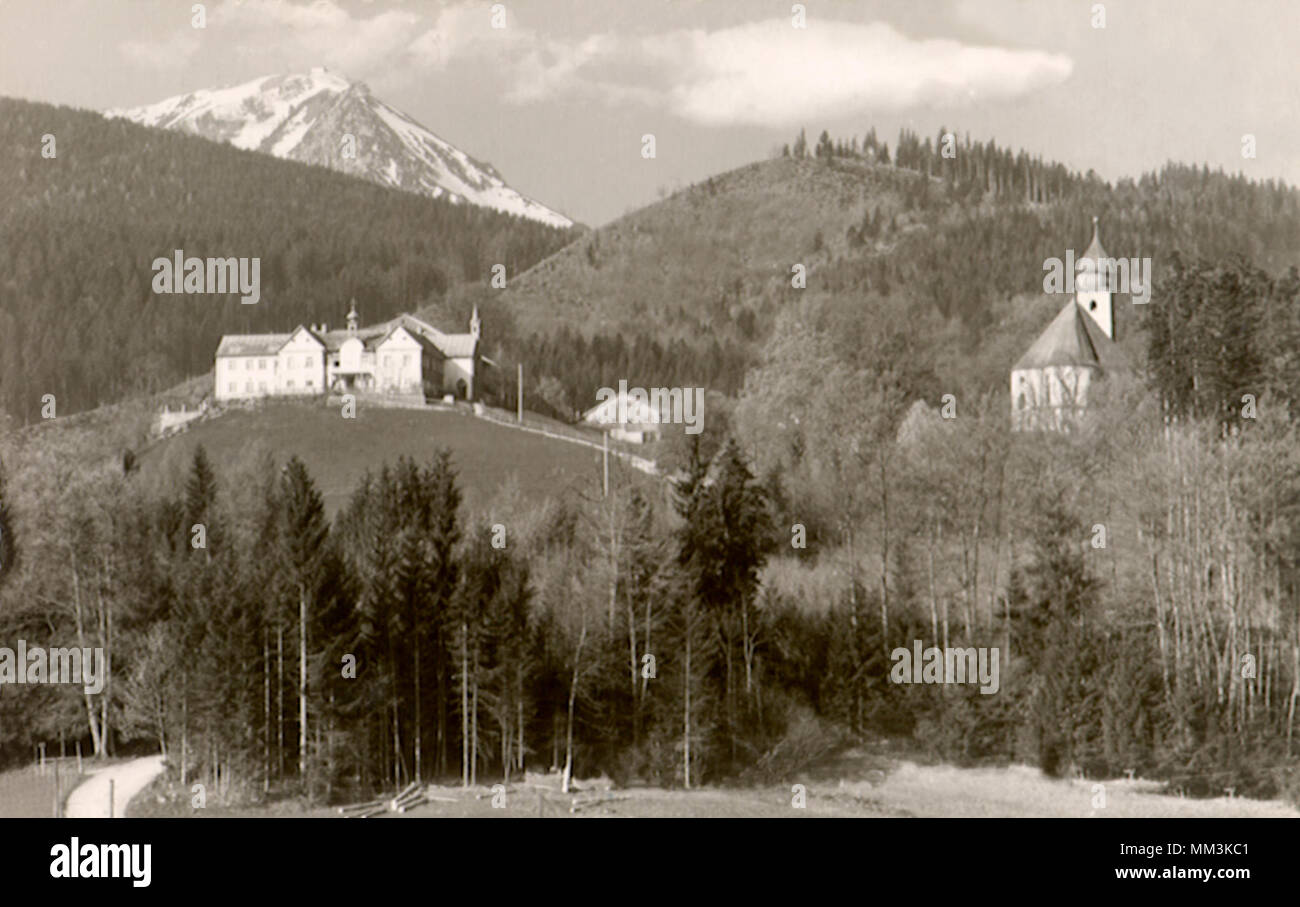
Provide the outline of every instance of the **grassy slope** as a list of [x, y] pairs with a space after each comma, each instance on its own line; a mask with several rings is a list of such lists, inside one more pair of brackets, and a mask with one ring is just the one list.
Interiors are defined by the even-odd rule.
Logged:
[[[588, 333], [626, 328], [652, 329], [689, 339], [714, 320], [703, 309], [725, 296], [735, 303], [736, 281], [740, 281], [742, 299], [789, 289], [792, 264], [799, 260], [811, 269], [843, 248], [846, 229], [878, 206], [886, 220], [901, 208], [901, 188], [919, 177], [912, 172], [861, 162], [838, 162], [834, 168], [815, 161], [782, 158], [754, 163], [720, 175], [625, 216], [577, 240], [511, 281], [507, 296], [522, 331], [542, 331], [564, 322]], [[815, 253], [815, 235], [821, 231], [825, 248]], [[685, 311], [685, 320], [677, 316], [678, 305]]]
[[[493, 808], [492, 779], [466, 791], [454, 783], [429, 789], [440, 799], [404, 814], [384, 813], [378, 818], [562, 818], [566, 817], [715, 818], [727, 817], [796, 818], [856, 817], [865, 818], [939, 817], [1078, 818], [1300, 818], [1300, 812], [1278, 800], [1263, 801], [1235, 798], [1186, 799], [1161, 793], [1157, 782], [1113, 778], [1105, 781], [1105, 806], [1100, 808], [1094, 780], [1046, 779], [1036, 768], [1020, 765], [980, 768], [960, 768], [948, 765], [922, 765], [899, 759], [864, 758], [861, 751], [852, 751], [834, 765], [800, 774], [790, 782], [806, 785], [806, 807], [794, 808], [790, 784], [743, 787], [707, 787], [692, 791], [642, 787], [610, 790], [605, 800], [570, 814], [571, 798], [555, 790], [541, 791], [511, 783], [503, 808]], [[338, 812], [331, 807], [309, 807], [296, 800], [279, 801], [263, 807], [223, 807], [215, 804], [202, 811], [192, 810], [188, 792], [161, 779], [146, 794], [133, 801], [132, 815], [282, 817], [305, 816], [336, 819]], [[578, 801], [591, 803], [597, 795], [581, 794]]]
[[254, 410], [237, 410], [197, 426], [154, 447], [141, 458], [141, 469], [167, 481], [175, 468], [185, 469], [197, 444], [203, 444], [216, 464], [231, 463], [255, 438], [282, 461], [295, 454], [304, 461], [322, 493], [330, 515], [344, 505], [366, 470], [375, 470], [405, 454], [425, 464], [440, 446], [450, 446], [468, 503], [487, 500], [514, 475], [524, 496], [538, 498], [557, 495], [572, 487], [589, 490], [600, 481], [600, 452], [577, 445], [503, 427], [459, 412], [359, 408], [356, 420], [343, 419], [338, 408], [315, 404], [276, 403]]
[[[46, 775], [40, 775], [32, 764], [0, 773], [0, 819], [27, 818], [50, 818], [53, 814], [53, 802], [56, 778], [51, 764]], [[57, 780], [61, 796], [65, 800], [70, 791], [85, 778], [76, 774], [76, 760], [72, 759], [61, 762], [61, 773]]]

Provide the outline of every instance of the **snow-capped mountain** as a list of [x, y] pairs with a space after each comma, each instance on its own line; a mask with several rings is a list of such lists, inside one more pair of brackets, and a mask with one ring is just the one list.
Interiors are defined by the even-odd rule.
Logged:
[[[475, 160], [401, 112], [372, 96], [367, 86], [321, 67], [304, 74], [269, 76], [231, 87], [192, 92], [142, 107], [104, 111], [106, 116], [122, 117], [147, 126], [179, 130], [279, 157], [324, 166], [404, 191], [478, 205], [564, 228], [573, 225], [571, 220], [512, 189], [491, 165]], [[346, 140], [353, 135], [356, 146]]]

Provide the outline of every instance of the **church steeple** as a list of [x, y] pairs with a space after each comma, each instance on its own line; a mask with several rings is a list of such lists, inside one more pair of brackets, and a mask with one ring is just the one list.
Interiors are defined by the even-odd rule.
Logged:
[[350, 305], [350, 309], [347, 315], [347, 329], [349, 333], [354, 334], [357, 332], [359, 325], [359, 317], [356, 308], [356, 302], [354, 297]]
[[1086, 250], [1076, 262], [1076, 300], [1101, 328], [1108, 338], [1114, 340], [1114, 328], [1112, 303], [1113, 279], [1109, 263], [1110, 259], [1099, 240], [1099, 218], [1094, 214], [1092, 238]]
[[470, 333], [476, 338], [481, 337], [481, 320], [478, 312], [477, 305], [474, 305], [470, 321]]

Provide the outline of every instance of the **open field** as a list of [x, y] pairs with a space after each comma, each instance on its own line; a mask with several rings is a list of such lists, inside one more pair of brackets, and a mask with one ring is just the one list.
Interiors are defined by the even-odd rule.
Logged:
[[337, 407], [308, 403], [270, 403], [255, 409], [235, 410], [158, 444], [141, 457], [141, 468], [166, 481], [174, 468], [186, 470], [196, 445], [203, 444], [214, 463], [237, 463], [243, 450], [255, 440], [282, 461], [295, 454], [303, 460], [323, 496], [327, 512], [332, 515], [345, 504], [364, 472], [408, 454], [421, 464], [428, 462], [440, 446], [450, 447], [468, 503], [486, 500], [513, 475], [524, 497], [540, 498], [558, 495], [571, 486], [591, 488], [601, 480], [601, 453], [590, 448], [494, 424], [460, 411], [397, 409], [359, 406], [356, 419], [343, 419]]
[[[928, 818], [1300, 818], [1300, 812], [1282, 802], [1238, 798], [1186, 799], [1161, 793], [1158, 782], [1119, 779], [1105, 781], [1048, 779], [1033, 767], [960, 768], [947, 765], [924, 765], [851, 751], [844, 757], [781, 786], [707, 787], [691, 791], [638, 787], [603, 790], [584, 789], [565, 795], [554, 784], [510, 784], [503, 806], [495, 807], [491, 780], [468, 789], [453, 785], [429, 785], [425, 791], [432, 801], [405, 813], [384, 813], [375, 818]], [[306, 808], [288, 801], [262, 808], [226, 809], [216, 805], [193, 811], [174, 785], [160, 780], [132, 805], [132, 816], [340, 817], [336, 808]], [[804, 784], [806, 807], [795, 808], [792, 785]], [[1105, 807], [1095, 806], [1098, 783], [1104, 785]], [[164, 806], [164, 791], [173, 801]]]
[[[49, 818], [53, 816], [56, 778], [52, 759], [47, 765], [48, 772], [42, 776], [33, 765], [0, 773], [0, 819], [25, 818]], [[62, 762], [60, 773], [57, 780], [60, 794], [65, 801], [69, 794], [84, 778], [76, 774], [76, 759], [67, 759]]]
[[[605, 801], [581, 808], [575, 815], [581, 817], [705, 818], [893, 818], [920, 817], [993, 818], [1203, 818], [1300, 817], [1300, 813], [1280, 802], [1222, 798], [1193, 800], [1159, 794], [1155, 783], [1120, 779], [1105, 782], [1106, 807], [1093, 808], [1094, 781], [1044, 779], [1035, 767], [972, 769], [902, 763], [880, 780], [844, 780], [838, 783], [805, 782], [806, 808], [794, 808], [791, 787], [713, 788], [691, 791], [638, 788], [610, 791]], [[455, 803], [432, 803], [399, 817], [539, 816], [538, 793], [531, 789], [508, 793], [505, 809], [493, 809], [489, 790], [461, 795]], [[568, 797], [549, 792], [540, 808], [544, 816], [567, 816]], [[455, 789], [438, 789], [439, 796], [455, 796]]]

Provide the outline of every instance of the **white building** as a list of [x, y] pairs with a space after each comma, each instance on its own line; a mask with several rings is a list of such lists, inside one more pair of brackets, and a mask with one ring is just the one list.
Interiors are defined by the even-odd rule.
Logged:
[[1054, 319], [1012, 368], [1010, 382], [1013, 430], [1060, 430], [1066, 428], [1086, 408], [1089, 386], [1105, 373], [1127, 370], [1130, 366], [1127, 358], [1114, 339], [1112, 275], [1101, 265], [1109, 258], [1099, 242], [1097, 218], [1093, 217], [1093, 237], [1080, 262], [1091, 258], [1093, 267], [1084, 266], [1076, 282], [1076, 291]]
[[661, 437], [661, 424], [671, 421], [672, 414], [663, 398], [657, 400], [658, 405], [640, 395], [623, 392], [608, 397], [583, 414], [583, 422], [609, 432], [610, 437], [627, 442], [639, 444], [657, 440]]
[[382, 324], [360, 328], [354, 300], [344, 330], [331, 331], [324, 325], [301, 326], [286, 334], [224, 335], [215, 354], [215, 398], [218, 402], [274, 396], [315, 396], [330, 393], [376, 394], [422, 401], [450, 394], [462, 399], [474, 399], [481, 323], [475, 308], [467, 334], [446, 334], [417, 317], [404, 313]]

